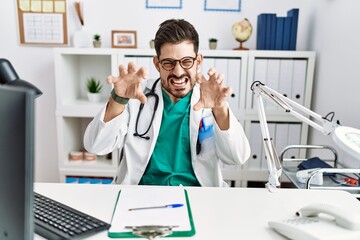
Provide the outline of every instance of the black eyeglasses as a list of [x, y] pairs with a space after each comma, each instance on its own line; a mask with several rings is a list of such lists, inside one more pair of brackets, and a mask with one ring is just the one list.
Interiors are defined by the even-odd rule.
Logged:
[[160, 63], [163, 69], [167, 71], [172, 71], [175, 67], [178, 61], [183, 70], [184, 69], [188, 69], [192, 68], [196, 59], [196, 57], [192, 57], [189, 56], [182, 58], [179, 60], [168, 58], [160, 60]]

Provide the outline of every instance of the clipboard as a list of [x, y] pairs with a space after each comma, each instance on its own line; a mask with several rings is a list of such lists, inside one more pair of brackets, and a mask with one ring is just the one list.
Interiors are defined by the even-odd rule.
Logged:
[[[116, 203], [114, 209], [111, 222], [111, 226], [108, 230], [108, 237], [113, 238], [132, 238], [137, 237], [129, 227], [154, 226], [174, 226], [171, 234], [166, 237], [189, 237], [195, 235], [195, 229], [191, 211], [190, 203], [187, 192], [183, 187], [179, 186], [179, 187], [134, 187], [124, 188], [119, 191]], [[163, 206], [174, 203], [183, 205], [182, 207], [172, 208], [167, 208], [141, 209], [144, 208], [150, 208], [153, 206]], [[142, 208], [137, 211], [130, 211], [135, 208]]]

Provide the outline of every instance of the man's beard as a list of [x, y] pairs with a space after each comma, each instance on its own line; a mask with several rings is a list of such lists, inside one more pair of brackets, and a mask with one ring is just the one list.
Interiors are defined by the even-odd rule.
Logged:
[[190, 82], [190, 91], [195, 85], [195, 80], [194, 83], [191, 81], [191, 78], [189, 74], [182, 74], [181, 76], [177, 76], [173, 74], [170, 74], [167, 79], [167, 83], [169, 84], [162, 84], [162, 86], [166, 91], [166, 92], [170, 94], [174, 97], [179, 99], [184, 97], [190, 92], [183, 92], [183, 91], [185, 88], [178, 89], [178, 90], [170, 88], [170, 85], [174, 85], [172, 84], [170, 79], [181, 79], [186, 78], [186, 83], [185, 87], [187, 87], [188, 82]]

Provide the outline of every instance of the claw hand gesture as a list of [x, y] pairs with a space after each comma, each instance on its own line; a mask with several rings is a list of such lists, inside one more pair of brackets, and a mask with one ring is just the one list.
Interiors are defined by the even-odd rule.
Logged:
[[141, 88], [141, 80], [146, 79], [148, 74], [146, 69], [144, 67], [138, 68], [133, 62], [129, 62], [127, 69], [123, 64], [119, 66], [119, 77], [109, 76], [106, 81], [110, 84], [114, 84], [114, 88], [116, 95], [125, 98], [134, 99], [138, 99], [142, 103], [146, 103], [147, 99], [143, 92]]
[[222, 74], [217, 75], [216, 70], [211, 67], [208, 72], [209, 79], [207, 81], [201, 72], [196, 75], [196, 80], [200, 85], [200, 99], [194, 106], [194, 110], [197, 111], [203, 108], [219, 109], [227, 106], [226, 103], [226, 98], [230, 95], [232, 91], [230, 87], [225, 87], [222, 83], [224, 79], [224, 75]]

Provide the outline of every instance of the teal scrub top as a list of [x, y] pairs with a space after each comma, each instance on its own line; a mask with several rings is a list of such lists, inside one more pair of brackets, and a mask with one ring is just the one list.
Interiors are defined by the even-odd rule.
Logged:
[[191, 162], [190, 139], [189, 129], [190, 103], [192, 91], [187, 94], [184, 98], [180, 99], [177, 103], [173, 103], [173, 102], [163, 89], [162, 93], [164, 101], [164, 107], [162, 120], [159, 135], [152, 155], [144, 174], [141, 179], [139, 185], [154, 185], [177, 186], [181, 185], [186, 186], [200, 186], [200, 185], [194, 173]]

